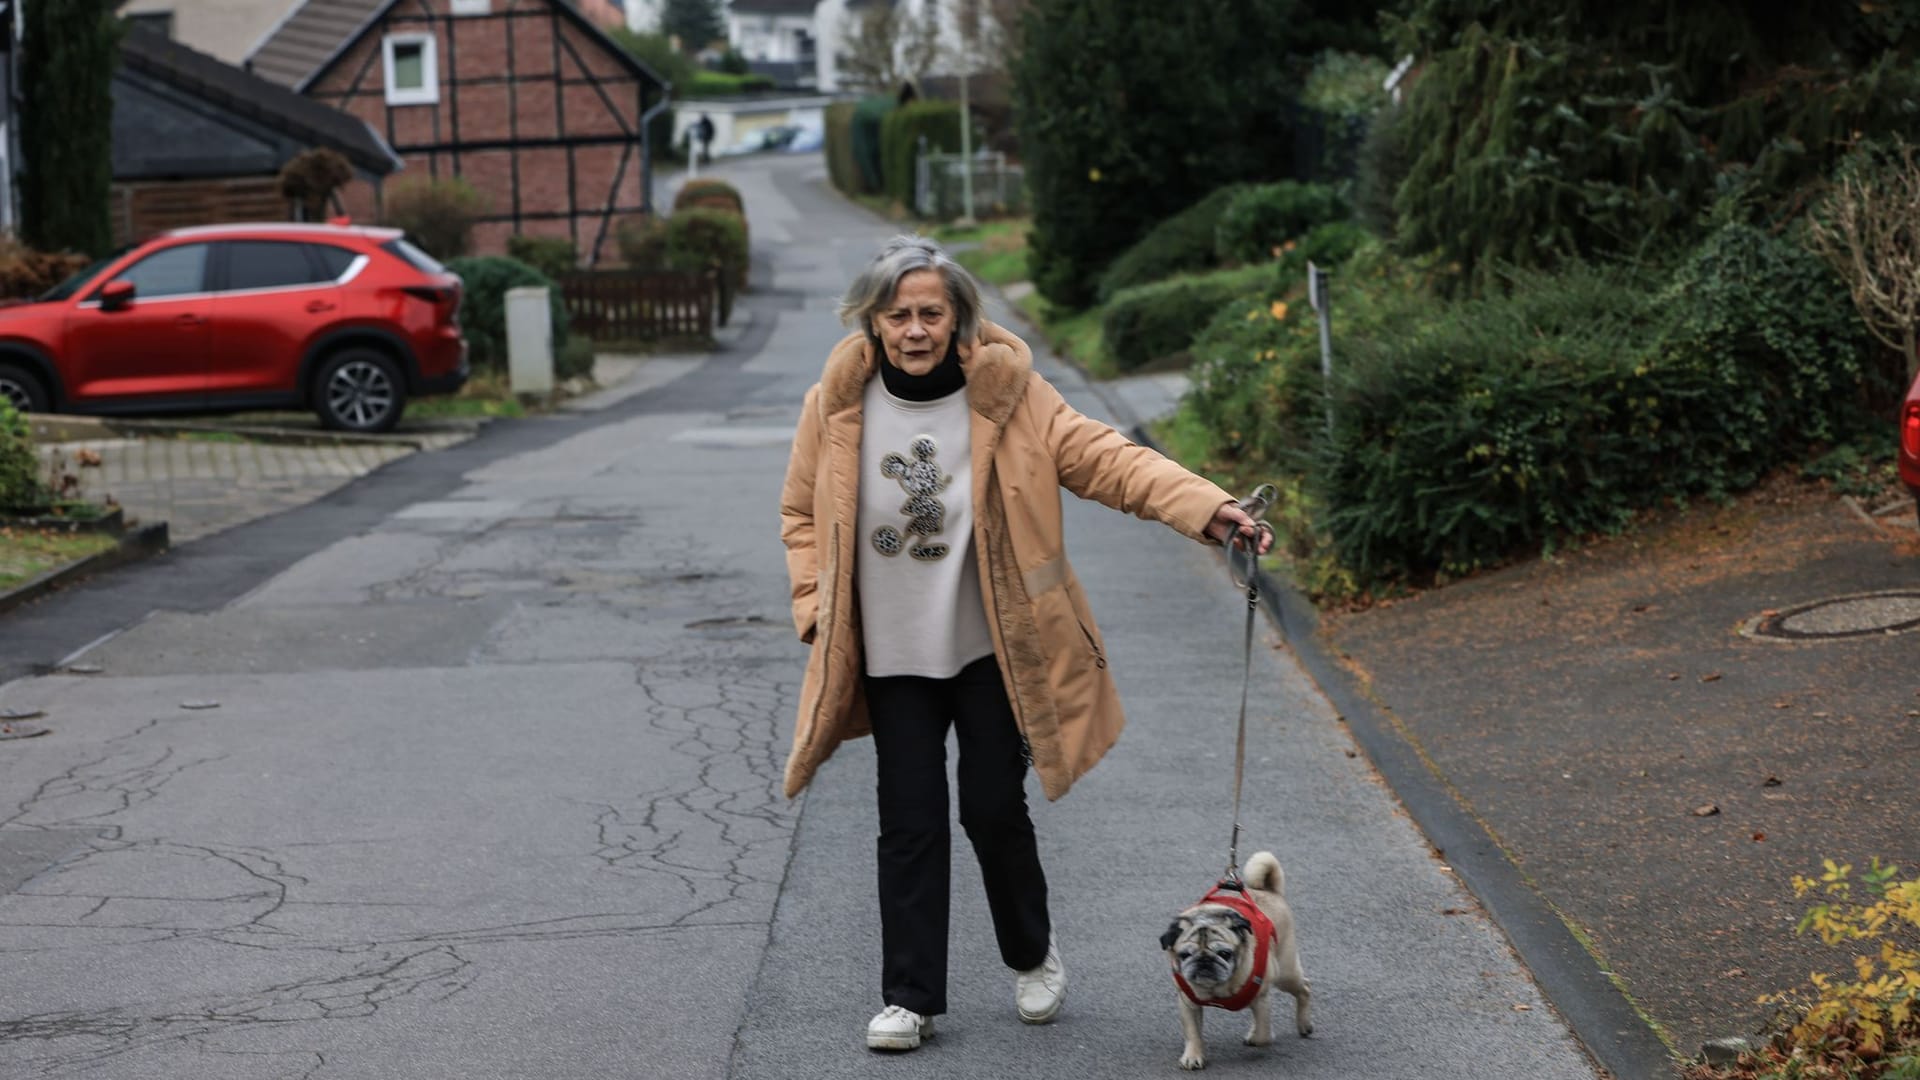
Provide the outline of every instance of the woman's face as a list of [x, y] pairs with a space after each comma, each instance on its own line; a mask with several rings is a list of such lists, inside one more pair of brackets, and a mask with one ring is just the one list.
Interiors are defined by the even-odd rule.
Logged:
[[908, 273], [901, 278], [893, 297], [874, 317], [872, 329], [883, 345], [887, 361], [911, 375], [926, 375], [944, 359], [953, 334], [954, 318], [941, 275], [935, 270], [923, 269]]

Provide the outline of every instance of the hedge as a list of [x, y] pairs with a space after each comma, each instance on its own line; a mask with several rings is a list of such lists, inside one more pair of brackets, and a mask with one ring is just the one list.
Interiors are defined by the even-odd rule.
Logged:
[[917, 101], [890, 111], [883, 120], [881, 132], [882, 168], [885, 195], [911, 208], [914, 200], [918, 159], [923, 138], [926, 151], [957, 153], [961, 145], [960, 110], [956, 104], [942, 101]]
[[1120, 291], [1105, 306], [1102, 313], [1102, 339], [1118, 370], [1128, 371], [1187, 351], [1224, 305], [1251, 294], [1263, 296], [1276, 291], [1279, 284], [1272, 266], [1254, 266], [1178, 277]]
[[848, 195], [866, 194], [859, 167], [855, 159], [852, 130], [855, 105], [850, 102], [837, 102], [826, 107], [823, 124], [823, 152], [828, 165], [830, 179], [836, 189]]
[[1769, 470], [1820, 443], [1847, 437], [1872, 419], [1864, 406], [1866, 342], [1846, 318], [1845, 289], [1793, 241], [1742, 225], [1727, 225], [1666, 272], [1572, 265], [1559, 274], [1514, 274], [1500, 294], [1447, 302], [1409, 266], [1364, 250], [1333, 280], [1335, 380], [1322, 386], [1317, 330], [1306, 305], [1244, 300], [1222, 310], [1194, 344], [1193, 386], [1181, 409], [1184, 429], [1205, 435], [1204, 455], [1224, 468], [1303, 476], [1328, 559], [1357, 587], [1461, 573], [1585, 535], [1618, 531], [1646, 508], [1697, 496], [1722, 497], [1753, 485]]
[[882, 156], [882, 125], [886, 116], [897, 107], [892, 97], [877, 95], [862, 99], [854, 108], [851, 119], [852, 153], [858, 170], [861, 192], [876, 193], [884, 191]]
[[[569, 340], [569, 319], [558, 283], [525, 262], [502, 256], [457, 257], [447, 263], [448, 269], [462, 278], [463, 290], [459, 319], [469, 350], [470, 361], [476, 369], [505, 373], [508, 365], [505, 303], [506, 291], [522, 286], [548, 287], [552, 322], [552, 342], [556, 360], [564, 353]], [[577, 373], [555, 373], [563, 378]]]
[[1100, 279], [1098, 293], [1101, 302], [1105, 303], [1121, 290], [1159, 280], [1181, 272], [1207, 269], [1217, 265], [1216, 236], [1219, 221], [1229, 204], [1247, 186], [1236, 184], [1218, 188], [1193, 205], [1159, 223], [1110, 265]]
[[526, 235], [522, 234], [509, 237], [507, 248], [509, 257], [530, 265], [544, 275], [557, 280], [565, 274], [578, 268], [578, 254], [574, 243], [569, 237]]
[[1352, 211], [1344, 199], [1330, 186], [1285, 180], [1275, 183], [1249, 187], [1239, 193], [1221, 214], [1216, 235], [1216, 254], [1222, 262], [1252, 263], [1271, 259], [1286, 242], [1300, 238], [1318, 225], [1347, 218]]

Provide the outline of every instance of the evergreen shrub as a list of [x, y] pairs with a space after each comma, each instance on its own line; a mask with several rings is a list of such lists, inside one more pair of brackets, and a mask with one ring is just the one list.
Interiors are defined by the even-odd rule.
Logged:
[[1272, 266], [1264, 265], [1180, 276], [1119, 291], [1102, 309], [1102, 339], [1118, 370], [1129, 371], [1188, 351], [1201, 331], [1205, 329], [1224, 305], [1248, 295], [1264, 296], [1277, 292], [1278, 283]]
[[1231, 201], [1247, 187], [1235, 183], [1217, 189], [1194, 204], [1157, 224], [1109, 265], [1099, 279], [1098, 296], [1103, 304], [1121, 290], [1159, 280], [1181, 272], [1208, 269], [1217, 265], [1216, 233], [1220, 219]]
[[856, 195], [868, 193], [862, 182], [862, 175], [854, 156], [852, 128], [855, 104], [851, 102], [837, 102], [826, 107], [823, 124], [823, 152], [827, 162], [830, 179], [835, 188], [845, 194]]
[[412, 242], [437, 259], [444, 261], [466, 255], [470, 251], [472, 229], [487, 208], [487, 199], [466, 181], [459, 178], [434, 179], [422, 177], [398, 182], [386, 196], [384, 218], [386, 224], [403, 230]]
[[508, 255], [533, 267], [550, 278], [557, 280], [578, 268], [578, 255], [573, 241], [569, 237], [559, 236], [514, 235], [508, 239]]
[[670, 268], [681, 270], [714, 269], [741, 288], [746, 286], [749, 267], [748, 245], [743, 218], [732, 212], [702, 207], [695, 207], [677, 212], [667, 219], [665, 260]]
[[881, 126], [882, 175], [885, 193], [890, 199], [910, 207], [914, 200], [918, 159], [923, 138], [927, 152], [957, 153], [961, 145], [960, 110], [955, 103], [923, 100], [910, 103], [887, 112]]
[[687, 180], [676, 194], [672, 208], [676, 212], [690, 207], [701, 206], [729, 209], [744, 218], [745, 212], [742, 196], [736, 188], [725, 180], [704, 177]]
[[855, 105], [851, 118], [851, 146], [855, 164], [859, 172], [860, 191], [867, 193], [878, 193], [885, 190], [882, 156], [882, 127], [885, 117], [897, 107], [893, 98], [883, 95], [875, 95], [863, 99]]
[[531, 286], [547, 287], [550, 296], [553, 350], [556, 360], [563, 355], [569, 340], [569, 318], [559, 286], [551, 278], [526, 263], [503, 256], [457, 257], [447, 263], [448, 269], [462, 278], [463, 290], [459, 319], [469, 350], [470, 363], [478, 370], [504, 373], [508, 368], [505, 298], [509, 289]]
[[1328, 46], [1360, 45], [1374, 34], [1371, 5], [1357, 3], [1338, 16], [1314, 18], [1293, 0], [1240, 0], [1234, 3], [1168, 3], [1164, 0], [1031, 0], [1013, 60], [1015, 109], [1033, 214], [1032, 259], [1036, 289], [1060, 308], [1084, 308], [1096, 298], [1101, 272], [1149, 229], [1225, 184], [1293, 174], [1294, 102], [1307, 59]]
[[1255, 263], [1272, 259], [1277, 249], [1290, 240], [1295, 240], [1319, 225], [1348, 217], [1352, 213], [1345, 199], [1330, 186], [1287, 180], [1249, 187], [1230, 202], [1218, 223], [1215, 252], [1223, 262]]
[[25, 511], [43, 508], [50, 500], [40, 476], [39, 462], [32, 445], [30, 429], [24, 417], [5, 398], [0, 398], [0, 511]]

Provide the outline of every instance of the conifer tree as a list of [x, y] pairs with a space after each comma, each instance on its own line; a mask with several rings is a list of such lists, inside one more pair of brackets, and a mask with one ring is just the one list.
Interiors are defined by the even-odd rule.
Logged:
[[666, 0], [661, 16], [661, 28], [664, 33], [679, 38], [682, 50], [691, 54], [716, 41], [723, 40], [728, 36], [716, 0]]
[[109, 202], [112, 170], [112, 79], [117, 66], [122, 28], [109, 6], [96, 0], [33, 0], [24, 10], [21, 83], [25, 95], [21, 117], [21, 234], [32, 247], [53, 251], [71, 250], [99, 256], [112, 248], [112, 234]]

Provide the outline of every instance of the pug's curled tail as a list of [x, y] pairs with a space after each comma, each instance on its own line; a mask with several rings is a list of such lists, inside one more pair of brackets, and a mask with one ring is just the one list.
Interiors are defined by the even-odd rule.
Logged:
[[1284, 895], [1284, 876], [1278, 860], [1271, 852], [1263, 851], [1254, 854], [1246, 861], [1242, 879], [1252, 888], [1271, 892], [1278, 895]]

